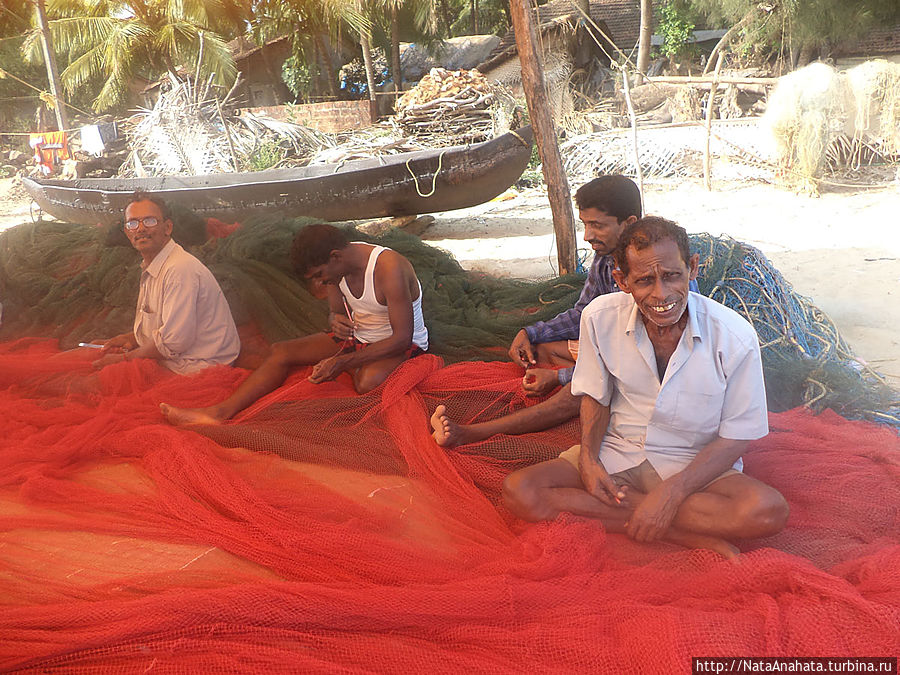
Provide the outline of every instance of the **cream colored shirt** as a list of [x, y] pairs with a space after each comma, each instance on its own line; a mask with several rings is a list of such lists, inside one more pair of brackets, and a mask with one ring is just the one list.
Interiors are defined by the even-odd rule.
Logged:
[[236, 327], [226, 300], [212, 273], [196, 258], [171, 239], [148, 265], [143, 264], [134, 328], [134, 333], [140, 347], [153, 341], [162, 357], [161, 363], [171, 370], [184, 374], [217, 364], [231, 364], [239, 355], [240, 343]]
[[[758, 338], [752, 326], [733, 310], [691, 291], [688, 300], [689, 320], [660, 382], [653, 346], [631, 295], [617, 292], [594, 299], [582, 313], [578, 357], [572, 382], [573, 395], [585, 394], [610, 407], [610, 422], [598, 456], [609, 474], [636, 466], [647, 459], [663, 479], [681, 471], [704, 447], [718, 436], [736, 440], [753, 440], [768, 434], [766, 399]], [[739, 458], [733, 468], [742, 470], [742, 462]]]

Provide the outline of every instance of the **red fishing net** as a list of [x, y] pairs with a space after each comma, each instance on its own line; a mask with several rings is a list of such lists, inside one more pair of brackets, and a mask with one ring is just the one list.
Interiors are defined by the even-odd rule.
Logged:
[[427, 419], [440, 402], [461, 420], [486, 419], [523, 406], [518, 368], [504, 363], [460, 363], [447, 367], [430, 354], [405, 363], [379, 390], [356, 397], [347, 378], [317, 386], [305, 382], [303, 372], [234, 422], [204, 430], [171, 428], [157, 411], [160, 402], [191, 406], [211, 403], [230, 393], [248, 371], [218, 367], [188, 378], [169, 374], [150, 361], [122, 362], [96, 374], [85, 361], [57, 351], [53, 342], [34, 340], [0, 344], [0, 668], [73, 672], [276, 672], [686, 672], [694, 655], [897, 655], [900, 647], [900, 441], [893, 431], [826, 413], [817, 417], [800, 410], [771, 415], [772, 433], [745, 455], [746, 471], [782, 490], [792, 508], [787, 530], [769, 540], [745, 542], [737, 562], [664, 544], [640, 545], [575, 516], [533, 526], [513, 520], [499, 503], [499, 483], [510, 470], [551, 457], [578, 438], [575, 422], [542, 434], [498, 438], [457, 449], [440, 449], [431, 437]]

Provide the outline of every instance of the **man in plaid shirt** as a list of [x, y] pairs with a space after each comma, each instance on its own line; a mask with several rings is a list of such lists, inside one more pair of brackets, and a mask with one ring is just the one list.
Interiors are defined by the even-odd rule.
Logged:
[[[579, 413], [579, 399], [572, 395], [570, 383], [574, 369], [582, 310], [597, 296], [618, 291], [612, 275], [614, 264], [611, 254], [624, 228], [641, 217], [642, 211], [640, 190], [632, 180], [620, 175], [608, 175], [597, 178], [582, 186], [575, 194], [576, 205], [585, 228], [584, 239], [595, 250], [594, 259], [580, 297], [574, 307], [547, 321], [536, 323], [520, 330], [511, 344], [509, 353], [512, 360], [526, 369], [522, 387], [532, 396], [545, 395], [561, 384], [561, 389], [547, 400], [495, 420], [471, 425], [461, 425], [450, 420], [443, 405], [438, 406], [431, 419], [434, 439], [442, 446], [460, 445], [479, 441], [499, 433], [519, 434], [539, 431], [561, 424]], [[539, 363], [555, 368], [538, 368]]]

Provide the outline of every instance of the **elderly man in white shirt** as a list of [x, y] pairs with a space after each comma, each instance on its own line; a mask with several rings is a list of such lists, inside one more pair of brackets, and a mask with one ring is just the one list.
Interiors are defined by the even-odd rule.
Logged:
[[670, 221], [647, 216], [625, 229], [616, 252], [615, 280], [622, 292], [597, 297], [583, 312], [580, 329], [581, 343], [573, 380], [573, 393], [581, 396], [582, 443], [564, 452], [559, 458], [514, 472], [504, 482], [504, 500], [516, 516], [532, 521], [551, 519], [563, 512], [598, 518], [609, 531], [624, 533], [639, 541], [666, 540], [689, 547], [712, 549], [729, 558], [739, 554], [733, 541], [772, 535], [784, 528], [789, 506], [775, 489], [742, 473], [741, 455], [748, 442], [768, 434], [765, 392], [758, 339], [751, 325], [735, 312], [688, 289], [697, 272], [698, 256], [690, 256], [686, 232]]
[[226, 299], [211, 272], [196, 258], [187, 252], [171, 238], [173, 227], [164, 203], [147, 195], [137, 194], [125, 211], [124, 231], [131, 243], [143, 258], [139, 294], [133, 332], [122, 334], [104, 342], [101, 357], [93, 363], [98, 368], [112, 363], [139, 358], [155, 359], [174, 372], [188, 374], [213, 365], [230, 365], [238, 356], [241, 347], [237, 330]]

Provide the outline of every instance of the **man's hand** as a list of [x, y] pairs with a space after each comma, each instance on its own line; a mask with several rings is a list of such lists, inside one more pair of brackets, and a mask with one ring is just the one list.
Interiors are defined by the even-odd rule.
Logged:
[[625, 493], [617, 486], [599, 460], [590, 453], [585, 451], [583, 445], [579, 457], [579, 469], [585, 489], [592, 495], [609, 506], [617, 506]]
[[527, 370], [523, 379], [523, 388], [526, 392], [528, 396], [541, 396], [547, 394], [559, 385], [559, 380], [557, 370], [538, 368]]
[[516, 335], [509, 349], [509, 356], [513, 362], [525, 368], [536, 365], [536, 361], [534, 353], [534, 349], [525, 330], [521, 329]]
[[662, 482], [649, 493], [637, 507], [626, 525], [626, 532], [631, 538], [641, 542], [650, 542], [661, 538], [671, 524], [683, 499], [669, 483]]
[[114, 352], [108, 353], [93, 361], [92, 364], [93, 368], [98, 370], [115, 363], [123, 362], [125, 359], [125, 353], [120, 351], [121, 352]]
[[335, 379], [340, 373], [344, 371], [343, 362], [340, 355], [336, 355], [331, 357], [326, 358], [314, 365], [312, 373], [308, 378], [309, 382], [316, 384]]
[[343, 314], [331, 313], [329, 319], [331, 329], [335, 336], [343, 340], [351, 338], [353, 334], [354, 325], [350, 318]]
[[101, 354], [109, 354], [107, 353], [119, 354], [133, 349], [137, 346], [134, 341], [132, 333], [123, 333], [104, 342], [101, 350]]

